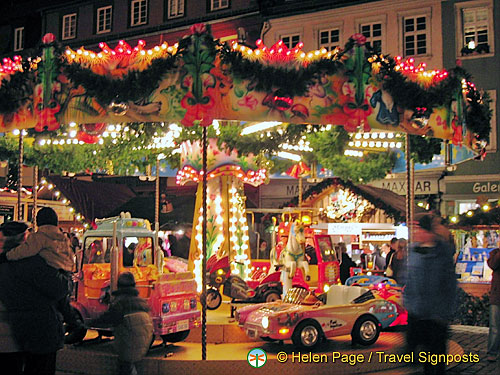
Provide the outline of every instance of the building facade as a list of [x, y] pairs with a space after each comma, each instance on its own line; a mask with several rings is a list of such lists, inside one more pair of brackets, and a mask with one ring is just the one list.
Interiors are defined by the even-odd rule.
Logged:
[[445, 190], [443, 195], [444, 205], [444, 211], [449, 215], [464, 213], [470, 209], [476, 208], [479, 203], [500, 199], [500, 153], [498, 148], [499, 142], [499, 111], [498, 94], [500, 86], [500, 46], [498, 42], [500, 38], [500, 0], [449, 0], [442, 2], [443, 10], [443, 46], [443, 60], [445, 68], [452, 68], [459, 59], [463, 67], [470, 73], [475, 84], [489, 94], [491, 101], [492, 115], [490, 140], [486, 155], [483, 161], [471, 160], [453, 166], [444, 178]]
[[62, 44], [74, 47], [84, 46], [89, 49], [95, 47], [101, 42], [105, 42], [111, 45], [123, 39], [131, 45], [140, 39], [144, 40], [148, 46], [158, 45], [166, 41], [172, 45], [189, 32], [189, 28], [192, 24], [199, 23], [211, 24], [213, 36], [224, 42], [229, 40], [254, 41], [259, 37], [262, 23], [257, 2], [244, 0], [209, 0], [205, 1], [191, 0], [93, 0], [65, 2], [42, 9], [42, 34], [53, 33]]

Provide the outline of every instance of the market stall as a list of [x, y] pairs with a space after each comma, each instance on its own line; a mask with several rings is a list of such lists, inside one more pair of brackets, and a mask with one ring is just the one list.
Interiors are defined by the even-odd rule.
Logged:
[[456, 272], [460, 287], [466, 292], [474, 296], [481, 297], [489, 292], [492, 275], [492, 271], [487, 264], [490, 251], [500, 246], [500, 210], [499, 201], [494, 201], [490, 202], [484, 202], [474, 210], [470, 210], [458, 216], [453, 216], [449, 218], [456, 245], [457, 253]]

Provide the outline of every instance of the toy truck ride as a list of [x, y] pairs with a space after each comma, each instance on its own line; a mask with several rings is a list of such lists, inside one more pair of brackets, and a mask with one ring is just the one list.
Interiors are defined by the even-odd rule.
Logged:
[[[156, 244], [157, 240], [147, 220], [132, 218], [127, 214], [96, 221], [97, 227], [84, 233], [83, 240], [83, 248], [77, 255], [77, 272], [75, 276], [75, 287], [72, 304], [73, 310], [84, 322], [88, 322], [108, 309], [111, 293], [115, 290], [118, 276], [121, 272], [128, 271], [134, 274], [139, 295], [148, 301], [151, 311], [155, 336], [160, 336], [164, 342], [178, 342], [186, 339], [191, 329], [200, 325], [200, 312], [197, 308], [197, 299], [196, 282], [191, 272], [175, 271], [177, 267], [168, 267], [175, 272], [169, 271], [164, 265], [163, 252]], [[74, 343], [83, 340], [87, 330], [67, 330], [66, 341]]]

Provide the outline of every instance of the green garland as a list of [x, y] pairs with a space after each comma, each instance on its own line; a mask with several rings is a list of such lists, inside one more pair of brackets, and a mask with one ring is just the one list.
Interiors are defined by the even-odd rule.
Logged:
[[[431, 110], [437, 107], [450, 105], [456, 93], [462, 91], [462, 79], [470, 80], [470, 76], [465, 70], [460, 67], [456, 67], [450, 70], [448, 76], [437, 84], [426, 89], [419, 84], [410, 80], [405, 76], [395, 69], [396, 63], [394, 59], [377, 56], [374, 60], [375, 63], [379, 63], [381, 66], [378, 76], [383, 82], [383, 87], [395, 100], [397, 105], [405, 109], [414, 110], [419, 107]], [[481, 95], [476, 88], [469, 88], [467, 95], [467, 103], [465, 117], [465, 126], [481, 141], [488, 141], [491, 128], [490, 124], [491, 116], [491, 111], [489, 106], [490, 100], [487, 94]]]
[[456, 223], [451, 225], [452, 228], [464, 228], [476, 226], [481, 225], [500, 225], [500, 206], [498, 201], [494, 202], [489, 202], [488, 205], [493, 208], [487, 211], [485, 211], [480, 207], [472, 211], [472, 215], [470, 217], [465, 213], [459, 216]]
[[[316, 84], [320, 79], [322, 74], [333, 75], [345, 67], [341, 59], [343, 53], [336, 54], [329, 59], [323, 59], [313, 62], [304, 68], [298, 69], [288, 69], [284, 67], [275, 67], [251, 61], [244, 57], [240, 51], [235, 51], [227, 46], [221, 47], [221, 59], [224, 64], [230, 65], [231, 74], [235, 77], [242, 80], [247, 80], [255, 86], [255, 91], [270, 92], [279, 89], [286, 95], [292, 96], [303, 96], [307, 91], [310, 86]], [[352, 48], [352, 40], [350, 44], [346, 45], [346, 50]]]
[[79, 63], [63, 64], [63, 70], [66, 76], [77, 86], [82, 86], [85, 90], [85, 95], [89, 97], [95, 97], [102, 106], [107, 107], [112, 101], [121, 102], [126, 102], [130, 101], [135, 102], [148, 97], [153, 91], [157, 89], [162, 79], [166, 73], [176, 67], [177, 56], [170, 55], [165, 58], [158, 58], [152, 61], [150, 66], [146, 69], [142, 71], [130, 71], [125, 76], [120, 79], [114, 79], [94, 73], [91, 69], [83, 67]]
[[6, 78], [3, 79], [0, 84], [0, 114], [12, 114], [17, 112], [33, 95], [33, 73], [28, 63], [23, 63], [22, 71], [18, 71]]

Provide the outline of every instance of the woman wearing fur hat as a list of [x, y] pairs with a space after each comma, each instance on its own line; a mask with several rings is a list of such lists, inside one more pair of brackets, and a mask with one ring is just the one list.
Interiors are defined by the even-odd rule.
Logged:
[[112, 293], [114, 298], [107, 312], [96, 319], [92, 320], [88, 325], [91, 327], [104, 328], [113, 327], [115, 339], [115, 349], [119, 358], [119, 375], [133, 375], [137, 374], [136, 364], [146, 355], [152, 341], [153, 335], [153, 326], [151, 318], [149, 314], [149, 307], [146, 300], [140, 297], [138, 291], [135, 287], [135, 279], [133, 274], [129, 272], [125, 272], [119, 275], [117, 286], [117, 290]]

